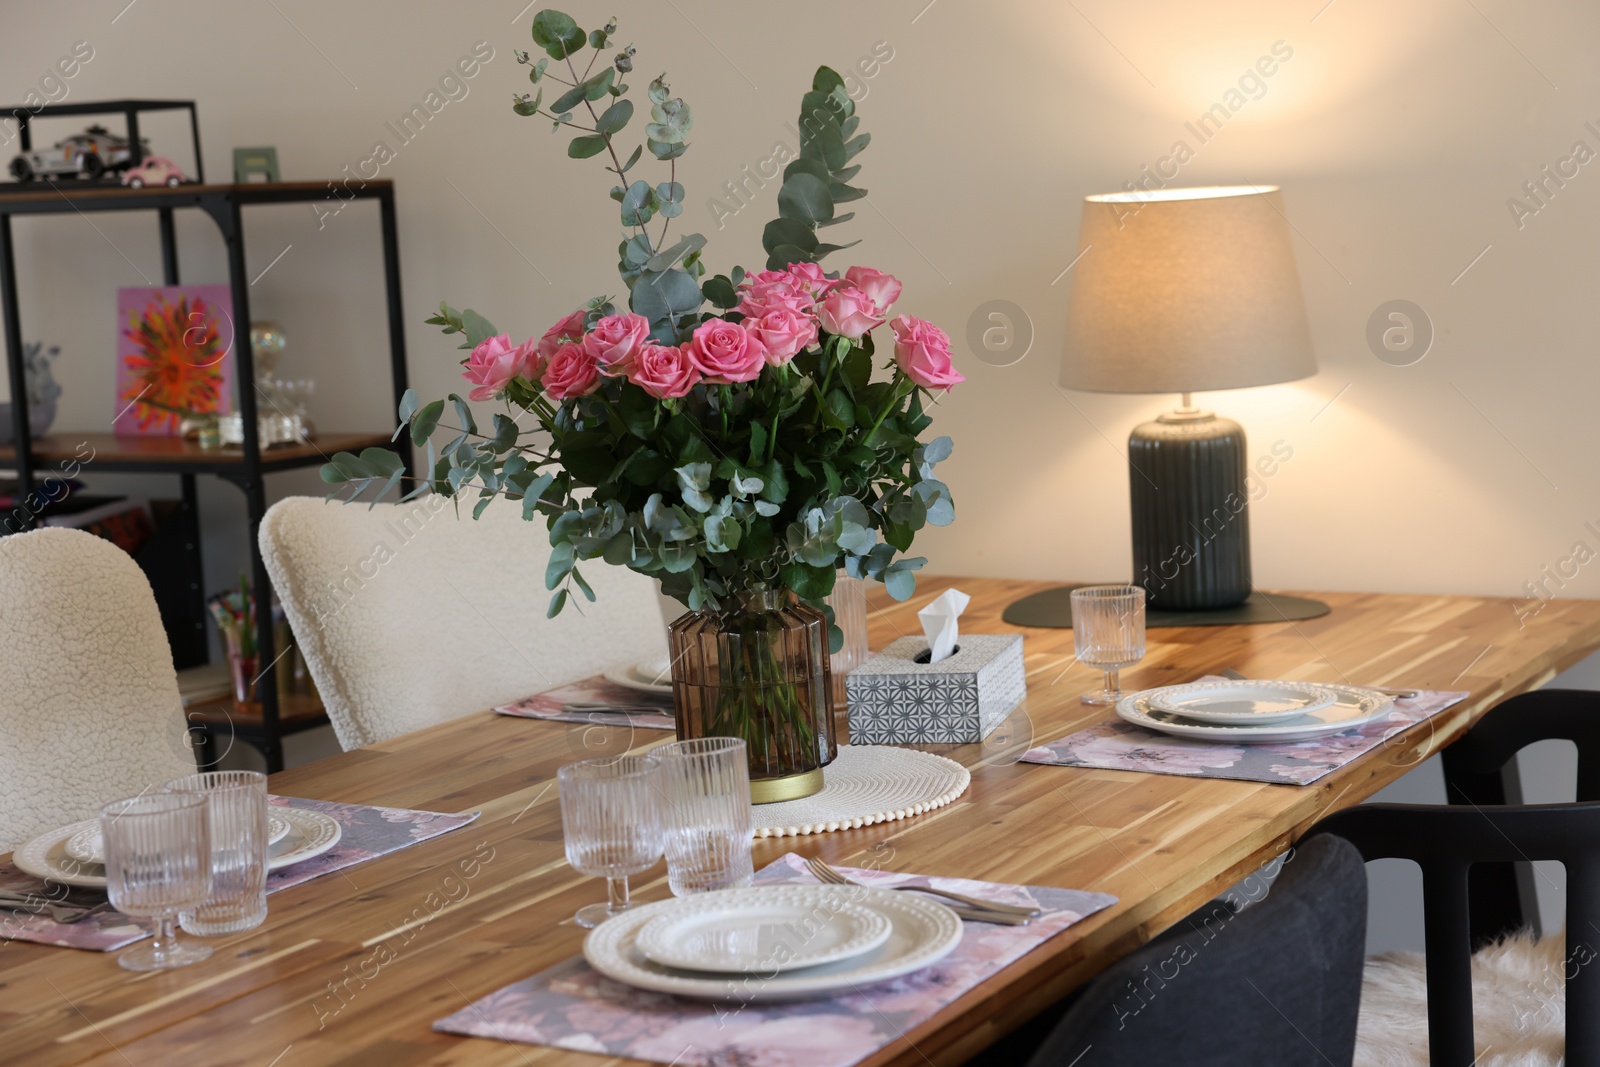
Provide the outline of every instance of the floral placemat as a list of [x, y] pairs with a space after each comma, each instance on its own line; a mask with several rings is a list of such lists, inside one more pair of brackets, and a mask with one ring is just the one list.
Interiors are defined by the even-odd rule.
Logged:
[[[694, 1067], [848, 1067], [894, 1041], [1004, 967], [1086, 917], [1116, 902], [1111, 895], [1066, 889], [930, 877], [842, 867], [853, 878], [873, 886], [931, 884], [953, 891], [1044, 908], [1046, 913], [1026, 926], [1004, 926], [965, 922], [961, 944], [940, 962], [907, 976], [834, 998], [776, 1004], [711, 1003], [638, 990], [602, 977], [579, 956], [491, 994], [433, 1025], [438, 1031]], [[756, 874], [755, 884], [815, 883], [798, 854], [788, 853]]]
[[[642, 728], [668, 730], [675, 729], [671, 697], [633, 689], [610, 682], [599, 674], [493, 709], [497, 714], [604, 726], [629, 725]], [[660, 710], [599, 711], [591, 710], [567, 710], [572, 704], [600, 704], [639, 708], [659, 707]]]
[[[42, 881], [17, 869], [9, 859], [0, 860], [0, 889], [31, 894], [39, 899], [36, 907], [9, 911], [0, 907], [0, 938], [97, 951], [113, 951], [151, 935], [152, 927], [144, 921], [125, 917], [111, 907], [102, 889], [69, 887]], [[321, 855], [269, 873], [266, 884], [269, 894], [413, 845], [471, 823], [480, 812], [446, 813], [271, 796], [268, 803], [320, 812], [333, 818], [342, 825], [339, 844]], [[89, 915], [71, 924], [52, 920], [44, 902], [93, 908]]]
[[1258, 745], [1225, 744], [1170, 736], [1119, 720], [1101, 723], [1025, 752], [1019, 759], [1029, 763], [1123, 770], [1280, 784], [1308, 785], [1383, 744], [1386, 740], [1467, 698], [1468, 692], [1421, 690], [1415, 698], [1397, 698], [1388, 717], [1343, 732], [1303, 741]]

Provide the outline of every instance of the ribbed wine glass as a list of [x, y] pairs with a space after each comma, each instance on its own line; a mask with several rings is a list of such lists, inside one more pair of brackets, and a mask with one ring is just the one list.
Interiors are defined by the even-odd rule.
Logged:
[[664, 853], [659, 815], [658, 760], [648, 756], [622, 756], [587, 760], [560, 767], [558, 774], [565, 852], [569, 865], [584, 875], [607, 878], [608, 901], [579, 908], [574, 918], [578, 925], [589, 929], [630, 907], [628, 877], [654, 865]]
[[1142, 660], [1146, 652], [1145, 589], [1134, 585], [1100, 585], [1071, 590], [1070, 599], [1075, 648], [1079, 662], [1104, 671], [1104, 685], [1102, 689], [1083, 694], [1080, 698], [1083, 703], [1094, 705], [1115, 704], [1122, 696], [1119, 684], [1119, 669]]
[[126, 969], [144, 971], [180, 967], [208, 958], [213, 950], [202, 942], [178, 941], [174, 924], [178, 913], [195, 908], [205, 900], [211, 887], [211, 855], [205, 797], [191, 793], [157, 793], [116, 801], [101, 809], [100, 816], [108, 894], [112, 905], [125, 915], [156, 919], [158, 930], [152, 939], [120, 954], [118, 963]]

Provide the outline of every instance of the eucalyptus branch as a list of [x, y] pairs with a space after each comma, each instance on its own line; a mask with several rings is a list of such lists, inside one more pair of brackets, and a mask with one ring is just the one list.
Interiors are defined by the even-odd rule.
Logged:
[[[626, 180], [622, 163], [616, 152], [611, 135], [607, 133], [599, 133], [604, 142], [620, 180]], [[585, 94], [583, 103], [598, 128], [599, 116]], [[650, 243], [647, 228], [641, 224], [638, 228], [645, 241], [648, 250], [653, 256], [655, 249]], [[565, 60], [574, 79], [578, 79], [575, 66], [572, 62], [569, 54]]]

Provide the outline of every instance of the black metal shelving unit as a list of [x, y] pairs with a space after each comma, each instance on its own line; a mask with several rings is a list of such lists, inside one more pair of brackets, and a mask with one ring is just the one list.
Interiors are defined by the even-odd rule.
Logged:
[[[220, 733], [226, 732], [259, 748], [271, 773], [283, 768], [281, 737], [328, 721], [319, 706], [299, 706], [285, 719], [277, 699], [272, 597], [258, 542], [259, 526], [267, 506], [264, 476], [270, 472], [318, 465], [334, 452], [378, 445], [396, 450], [409, 468], [413, 457], [408, 435], [391, 445], [389, 433], [322, 433], [310, 441], [263, 450], [259, 442], [253, 358], [248, 341], [250, 284], [245, 265], [243, 209], [251, 205], [316, 202], [327, 198], [329, 182], [188, 185], [137, 189], [85, 181], [0, 184], [0, 307], [17, 445], [0, 449], [0, 466], [16, 467], [20, 500], [32, 494], [41, 465], [58, 461], [86, 439], [95, 450], [93, 473], [135, 472], [176, 474], [180, 480], [183, 508], [192, 532], [192, 606], [202, 656], [205, 648], [205, 590], [200, 579], [196, 476], [209, 473], [236, 485], [245, 496], [251, 565], [260, 640], [259, 716], [230, 704], [190, 712], [190, 722], [211, 752]], [[22, 352], [22, 334], [12, 233], [13, 216], [155, 211], [166, 285], [180, 284], [174, 211], [196, 208], [214, 221], [226, 246], [235, 334], [236, 410], [243, 416], [243, 447], [208, 451], [176, 438], [73, 434], [70, 441], [58, 435], [34, 440], [30, 433]], [[371, 200], [378, 203], [383, 248], [392, 384], [396, 406], [407, 387], [394, 191], [391, 181], [373, 181], [341, 191], [340, 201]], [[29, 511], [16, 526], [28, 527], [36, 516]], [[121, 104], [145, 106], [164, 102], [126, 101]], [[101, 103], [94, 110], [119, 110]]]

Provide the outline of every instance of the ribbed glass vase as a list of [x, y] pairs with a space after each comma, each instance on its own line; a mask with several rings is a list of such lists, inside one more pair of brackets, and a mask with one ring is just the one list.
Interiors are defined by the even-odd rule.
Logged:
[[746, 741], [753, 803], [767, 803], [809, 796], [823, 788], [822, 768], [838, 755], [833, 726], [832, 685], [826, 616], [782, 591], [760, 590], [742, 595], [736, 608], [722, 611], [693, 611], [679, 618], [669, 628], [678, 739], [736, 737]]
[[843, 633], [843, 646], [831, 658], [835, 736], [837, 743], [849, 743], [848, 703], [845, 677], [869, 658], [867, 627], [866, 581], [847, 576], [842, 570], [837, 577], [833, 591], [825, 601], [833, 610], [835, 623]]

